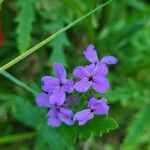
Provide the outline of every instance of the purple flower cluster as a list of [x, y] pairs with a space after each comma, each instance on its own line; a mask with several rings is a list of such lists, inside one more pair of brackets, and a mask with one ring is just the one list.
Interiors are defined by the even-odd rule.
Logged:
[[87, 109], [82, 110], [78, 112], [75, 115], [70, 108], [70, 107], [76, 105], [78, 101], [77, 97], [73, 96], [69, 99], [67, 95], [75, 90], [81, 93], [86, 92], [91, 88], [98, 92], [103, 94], [104, 93], [109, 89], [109, 81], [106, 76], [108, 73], [108, 69], [107, 65], [110, 64], [115, 64], [117, 63], [117, 59], [115, 57], [111, 56], [106, 56], [99, 60], [94, 45], [90, 44], [88, 46], [84, 52], [84, 57], [91, 62], [91, 64], [87, 66], [79, 66], [74, 69], [73, 74], [78, 80], [74, 83], [75, 82], [71, 79], [66, 79], [66, 71], [62, 64], [55, 64], [53, 65], [53, 69], [56, 73], [56, 77], [49, 76], [45, 76], [41, 78], [43, 92], [36, 95], [36, 103], [41, 107], [48, 107], [49, 109], [48, 114], [47, 112], [48, 120], [48, 125], [53, 126], [51, 127], [56, 127], [60, 126], [62, 122], [66, 123], [68, 125], [73, 125], [75, 121], [79, 121], [79, 125], [82, 125], [86, 123], [86, 122], [94, 117], [94, 115], [104, 115], [108, 114], [109, 108], [105, 98], [99, 99], [99, 100], [94, 97], [92, 97], [88, 100]]

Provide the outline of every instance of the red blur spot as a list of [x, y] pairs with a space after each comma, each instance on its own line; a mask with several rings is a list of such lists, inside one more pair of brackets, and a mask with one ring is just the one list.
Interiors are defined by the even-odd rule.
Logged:
[[2, 47], [4, 43], [4, 35], [2, 31], [0, 29], [0, 47]]

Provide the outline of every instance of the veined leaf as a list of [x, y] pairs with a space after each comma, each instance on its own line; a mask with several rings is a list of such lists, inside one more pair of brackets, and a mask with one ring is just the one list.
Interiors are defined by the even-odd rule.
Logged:
[[17, 31], [18, 37], [17, 35], [18, 48], [21, 53], [25, 51], [29, 46], [30, 45], [31, 37], [32, 26], [35, 19], [33, 5], [33, 0], [18, 0], [17, 3], [21, 10], [20, 11], [16, 19], [17, 23], [18, 21]]
[[77, 24], [77, 23], [81, 21], [90, 15], [97, 11], [111, 2], [112, 1], [109, 1], [100, 6], [94, 9], [88, 13], [79, 18], [65, 27], [61, 29], [49, 37], [39, 43], [33, 47], [28, 50], [24, 52], [20, 55], [6, 64], [0, 68], [0, 73], [5, 70], [9, 68], [18, 62], [25, 58], [29, 55], [31, 54], [43, 46], [51, 41], [57, 37], [61, 34], [65, 32], [65, 31], [69, 29], [73, 26]]

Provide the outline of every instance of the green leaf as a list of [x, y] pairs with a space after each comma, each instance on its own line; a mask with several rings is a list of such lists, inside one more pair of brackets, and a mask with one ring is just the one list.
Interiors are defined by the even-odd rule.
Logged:
[[61, 29], [49, 37], [39, 43], [33, 47], [28, 50], [24, 52], [20, 55], [6, 64], [1, 67], [0, 68], [0, 73], [5, 70], [16, 64], [18, 62], [25, 58], [29, 55], [31, 54], [40, 48], [54, 39], [63, 33], [67, 30], [71, 28], [71, 27], [75, 25], [86, 18], [87, 17], [100, 9], [111, 2], [112, 1], [109, 1], [103, 4], [104, 5], [99, 6], [88, 13], [79, 18], [65, 27]]
[[[54, 63], [58, 63], [58, 62], [63, 64], [63, 65], [67, 67], [67, 64], [66, 59], [64, 53], [64, 46], [70, 46], [70, 43], [65, 33], [63, 33], [63, 34], [56, 38], [54, 42], [53, 40], [51, 44], [52, 46], [52, 54], [50, 58], [50, 62], [53, 64]], [[61, 28], [63, 28], [63, 24], [62, 23], [54, 22], [56, 23], [52, 23], [50, 26], [51, 30], [56, 30], [56, 31]]]
[[61, 127], [57, 128], [51, 128], [51, 127], [47, 125], [47, 121], [46, 112], [38, 107], [33, 105], [32, 104], [32, 103], [28, 101], [25, 97], [17, 96], [18, 97], [14, 97], [11, 106], [11, 111], [12, 113], [14, 118], [23, 124], [27, 126], [36, 130], [37, 142], [35, 146], [36, 147], [35, 149], [45, 150], [46, 149], [51, 149], [60, 150], [60, 146], [61, 148], [61, 150], [68, 150], [73, 149], [73, 144], [77, 136], [76, 132], [76, 128], [74, 126], [72, 127], [62, 124]]
[[17, 3], [20, 9], [21, 9], [16, 19], [17, 23], [18, 21], [17, 32], [18, 36], [17, 37], [18, 48], [21, 53], [25, 51], [25, 50], [30, 47], [29, 46], [31, 41], [31, 36], [32, 26], [35, 19], [34, 11], [33, 6], [33, 0], [25, 0], [27, 1], [22, 0], [18, 0]]
[[145, 130], [146, 131], [149, 129], [150, 125], [150, 117], [147, 115], [150, 114], [150, 104], [145, 104], [136, 115], [136, 118], [133, 120], [131, 125], [129, 126], [126, 137], [125, 136], [124, 142], [122, 146], [122, 149], [125, 150], [130, 150], [137, 149], [138, 145], [138, 143], [143, 134], [145, 134]]
[[79, 136], [82, 138], [88, 138], [92, 135], [90, 134], [93, 134], [97, 136], [103, 136], [101, 135], [112, 130], [116, 129], [118, 126], [117, 122], [113, 119], [109, 117], [108, 116], [104, 117], [95, 116], [94, 119], [90, 120], [89, 122], [84, 125], [80, 127], [79, 128]]
[[12, 113], [14, 118], [26, 125], [30, 127], [37, 127], [37, 126], [39, 122], [43, 122], [42, 116], [42, 112], [39, 111], [38, 107], [32, 105], [31, 102], [27, 101], [29, 100], [24, 98], [26, 97], [18, 96], [16, 96], [12, 98], [13, 102], [12, 100], [11, 111]]

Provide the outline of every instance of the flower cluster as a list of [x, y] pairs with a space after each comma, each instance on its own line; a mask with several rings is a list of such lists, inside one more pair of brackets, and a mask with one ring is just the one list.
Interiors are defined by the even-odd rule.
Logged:
[[106, 56], [99, 60], [94, 45], [90, 44], [86, 49], [84, 53], [85, 58], [91, 62], [91, 64], [83, 67], [84, 66], [79, 66], [74, 69], [73, 74], [78, 80], [74, 83], [75, 82], [71, 79], [66, 79], [66, 71], [62, 64], [55, 64], [54, 63], [53, 68], [56, 74], [56, 77], [49, 76], [45, 76], [41, 78], [43, 92], [37, 94], [36, 98], [36, 102], [38, 106], [43, 107], [48, 107], [49, 109], [48, 114], [47, 112], [48, 120], [48, 125], [53, 126], [51, 127], [56, 127], [60, 126], [62, 122], [66, 123], [68, 125], [73, 125], [75, 121], [79, 121], [79, 125], [82, 125], [86, 123], [86, 122], [94, 117], [94, 115], [104, 115], [108, 114], [109, 108], [105, 98], [99, 99], [94, 98], [96, 97], [92, 97], [88, 100], [87, 109], [82, 110], [74, 114], [72, 110], [70, 110], [70, 107], [76, 105], [78, 102], [78, 97], [76, 96], [67, 97], [69, 94], [75, 90], [79, 92], [79, 93], [83, 93], [86, 92], [91, 88], [98, 92], [103, 94], [104, 93], [109, 89], [109, 80], [107, 79], [108, 69], [107, 65], [110, 64], [115, 64], [117, 63], [117, 59], [115, 57], [111, 56]]

